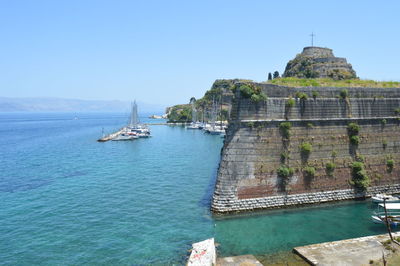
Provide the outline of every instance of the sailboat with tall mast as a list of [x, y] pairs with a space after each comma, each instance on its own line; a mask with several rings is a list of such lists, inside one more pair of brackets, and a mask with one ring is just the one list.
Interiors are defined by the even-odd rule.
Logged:
[[126, 131], [129, 133], [134, 134], [141, 138], [146, 138], [151, 136], [150, 133], [150, 129], [146, 126], [140, 123], [138, 115], [138, 108], [135, 100], [132, 104], [132, 106], [131, 113], [128, 125], [127, 124]]
[[197, 111], [195, 105], [195, 101], [196, 101], [193, 97], [190, 102], [192, 110], [192, 121], [190, 125], [185, 128], [190, 129], [200, 129], [201, 124], [197, 119]]
[[212, 135], [220, 135], [225, 134], [225, 130], [222, 127], [222, 120], [221, 122], [221, 126], [219, 129], [216, 124], [216, 119], [218, 111], [216, 102], [213, 98], [213, 102], [211, 114], [211, 126], [206, 129], [206, 133], [208, 133]]

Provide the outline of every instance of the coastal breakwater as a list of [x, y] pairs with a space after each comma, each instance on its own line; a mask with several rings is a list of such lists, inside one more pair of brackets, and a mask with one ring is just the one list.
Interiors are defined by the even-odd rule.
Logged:
[[[251, 83], [269, 97], [262, 101], [255, 102], [236, 89], [230, 115], [230, 122], [223, 148], [212, 204], [212, 212], [221, 213], [281, 207], [366, 197], [379, 192], [400, 193], [400, 168], [396, 165], [400, 160], [399, 116], [400, 88], [330, 88], [318, 87], [294, 88], [262, 83]], [[357, 132], [353, 132], [349, 125], [357, 126]], [[243, 84], [236, 83], [237, 89]]]

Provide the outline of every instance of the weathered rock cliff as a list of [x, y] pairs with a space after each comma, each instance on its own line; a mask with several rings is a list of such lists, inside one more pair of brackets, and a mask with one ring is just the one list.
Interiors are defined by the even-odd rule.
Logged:
[[347, 63], [347, 59], [335, 57], [331, 49], [327, 48], [315, 47], [305, 47], [302, 53], [297, 55], [293, 60], [289, 61], [284, 72], [283, 76], [286, 77], [313, 78], [322, 78], [345, 79], [356, 78], [356, 74], [351, 65]]
[[[231, 104], [233, 97], [232, 89], [233, 89], [235, 83], [242, 81], [243, 82], [244, 80], [235, 79], [229, 80], [225, 79], [221, 79], [215, 81], [212, 86], [205, 94], [203, 97], [197, 100], [193, 98], [195, 103], [195, 107], [198, 113], [198, 119], [208, 121], [212, 118], [211, 117], [213, 102], [215, 102], [219, 105], [220, 103], [222, 112], [219, 115], [218, 119], [227, 120], [231, 109]], [[170, 122], [188, 122], [192, 120], [192, 112], [190, 104], [182, 104], [178, 105], [175, 105], [166, 109], [167, 118], [168, 118]]]

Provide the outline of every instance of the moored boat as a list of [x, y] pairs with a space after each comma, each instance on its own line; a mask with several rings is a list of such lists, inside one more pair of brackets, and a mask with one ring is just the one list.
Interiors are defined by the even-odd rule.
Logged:
[[199, 126], [195, 123], [192, 122], [190, 125], [186, 126], [186, 129], [199, 129]]
[[211, 122], [210, 124], [206, 124], [204, 128], [205, 132], [210, 134], [213, 135], [224, 135], [225, 133], [225, 128], [224, 130], [222, 119], [219, 123], [219, 125], [217, 125], [216, 120], [217, 114], [217, 110], [216, 103], [214, 100], [213, 103], [211, 117]]
[[202, 129], [201, 124], [198, 120], [197, 122], [197, 111], [195, 105], [196, 100], [193, 97], [190, 101], [191, 106], [192, 110], [192, 123], [191, 121], [190, 125], [186, 126], [186, 129]]
[[132, 109], [129, 123], [127, 127], [126, 126], [126, 131], [131, 133], [135, 133], [139, 138], [147, 138], [151, 136], [150, 129], [146, 126], [142, 124], [139, 123], [139, 119], [137, 109], [137, 105], [135, 100], [134, 103], [132, 105]]
[[214, 135], [225, 135], [225, 131], [224, 129], [214, 128], [213, 129], [209, 129], [208, 132], [209, 134]]
[[384, 201], [384, 200], [388, 203], [395, 203], [400, 202], [400, 198], [391, 195], [385, 194], [377, 194], [371, 198], [374, 203], [383, 203]]
[[186, 125], [186, 129], [201, 129], [203, 128], [203, 124], [200, 122], [191, 122], [191, 124], [187, 126]]
[[111, 140], [114, 141], [125, 141], [137, 139], [139, 137], [136, 135], [124, 133], [122, 133], [116, 136], [116, 137]]
[[[381, 224], [385, 224], [387, 220], [390, 226], [391, 225], [395, 226], [400, 225], [400, 203], [391, 203], [383, 204], [385, 203], [380, 203], [379, 202], [377, 211], [371, 216], [371, 218], [374, 223]], [[385, 204], [386, 206], [386, 212], [385, 209]]]

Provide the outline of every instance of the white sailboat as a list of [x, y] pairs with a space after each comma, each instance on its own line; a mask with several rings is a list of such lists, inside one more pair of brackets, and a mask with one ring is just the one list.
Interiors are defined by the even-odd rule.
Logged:
[[219, 129], [218, 126], [216, 124], [217, 108], [215, 101], [213, 101], [212, 111], [211, 116], [211, 125], [205, 129], [207, 133], [211, 134], [212, 135], [221, 135], [225, 134], [225, 131], [222, 126], [222, 120]]
[[147, 138], [151, 136], [150, 131], [150, 129], [146, 126], [142, 124], [140, 124], [138, 115], [138, 111], [136, 101], [133, 102], [132, 107], [131, 113], [130, 120], [126, 129], [127, 132], [130, 133], [134, 134], [140, 138]]
[[200, 129], [201, 125], [202, 124], [198, 121], [197, 120], [197, 111], [195, 107], [195, 100], [193, 97], [190, 102], [192, 109], [192, 121], [190, 125], [185, 127], [187, 128], [185, 129]]
[[140, 138], [145, 138], [150, 137], [150, 132], [149, 128], [144, 125], [140, 124], [139, 121], [136, 101], [132, 102], [132, 107], [128, 125], [121, 130], [116, 136], [111, 139], [114, 141], [119, 141], [132, 140]]

